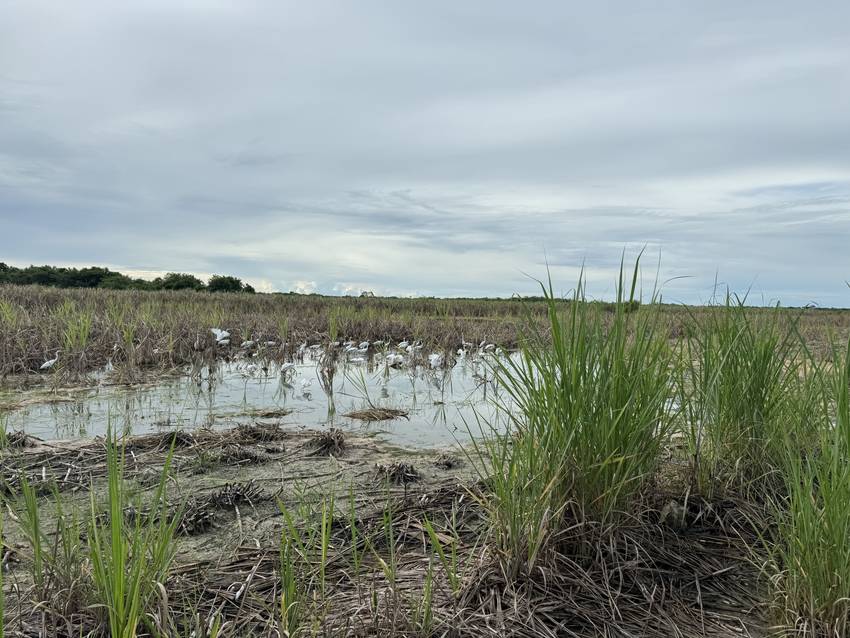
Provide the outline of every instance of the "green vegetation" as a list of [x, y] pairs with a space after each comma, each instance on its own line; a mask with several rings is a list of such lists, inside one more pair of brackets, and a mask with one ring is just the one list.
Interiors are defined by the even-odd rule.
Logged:
[[0, 262], [0, 284], [25, 285], [39, 285], [63, 288], [99, 288], [115, 290], [208, 290], [212, 292], [255, 292], [253, 287], [232, 276], [213, 275], [207, 284], [195, 276], [187, 273], [170, 273], [152, 280], [131, 277], [102, 267], [74, 268], [50, 266], [33, 266], [19, 268]]
[[[29, 450], [21, 433], [7, 431], [0, 416], [0, 512], [15, 534], [16, 562], [0, 581], [0, 611], [7, 633], [134, 636], [435, 636], [439, 635], [702, 636], [710, 635], [845, 636], [850, 632], [850, 351], [847, 313], [750, 308], [732, 294], [715, 307], [665, 307], [656, 296], [641, 300], [638, 265], [620, 271], [615, 302], [589, 302], [582, 279], [568, 300], [556, 298], [551, 281], [542, 285], [540, 301], [414, 300], [263, 295], [234, 299], [234, 295], [0, 287], [0, 361], [7, 371], [31, 372], [52, 348], [60, 350], [58, 374], [85, 371], [108, 357], [119, 370], [202, 362], [211, 365], [249, 340], [256, 356], [289, 361], [305, 340], [325, 344], [346, 339], [423, 340], [448, 356], [457, 347], [486, 340], [516, 349], [510, 357], [472, 353], [499, 391], [499, 429], [481, 421], [482, 433], [464, 450], [469, 469], [439, 482], [437, 463], [393, 475], [376, 458], [378, 445], [372, 438], [353, 442], [339, 429], [313, 433], [251, 423], [222, 432], [167, 433]], [[332, 393], [338, 348], [329, 346], [321, 357], [320, 383]], [[230, 345], [217, 344], [211, 326], [230, 330]], [[206, 475], [217, 470], [228, 482], [209, 486]], [[199, 559], [193, 552], [212, 546], [215, 556]]]
[[784, 625], [806, 635], [821, 636], [847, 636], [850, 629], [850, 499], [850, 345], [842, 352], [836, 350], [834, 358], [837, 370], [828, 377], [826, 390], [830, 393], [829, 411], [818, 410], [810, 414], [810, 419], [816, 423], [819, 440], [802, 455], [798, 446], [789, 446], [783, 474], [785, 483], [783, 492], [775, 504], [775, 516], [778, 521], [776, 539], [767, 539], [767, 546], [772, 548], [766, 569], [778, 617]]
[[817, 377], [809, 373], [810, 362], [797, 329], [800, 314], [780, 310], [757, 318], [750, 315], [742, 301], [728, 296], [724, 304], [700, 317], [690, 315], [685, 323], [687, 336], [682, 342], [683, 354], [677, 382], [678, 396], [685, 432], [694, 462], [694, 488], [704, 495], [720, 495], [727, 490], [737, 494], [753, 488], [760, 489], [781, 479], [776, 470], [781, 467], [788, 445], [806, 446], [811, 440], [813, 425], [811, 417], [820, 399]]
[[92, 573], [98, 603], [106, 612], [111, 637], [135, 638], [145, 613], [154, 595], [163, 584], [174, 555], [173, 539], [180, 513], [168, 514], [165, 496], [165, 486], [169, 476], [171, 453], [167, 457], [156, 492], [146, 514], [137, 511], [128, 525], [125, 519], [130, 502], [124, 480], [125, 457], [123, 448], [110, 431], [106, 443], [108, 481], [106, 521], [99, 515], [94, 490], [91, 497], [91, 515], [89, 530]]

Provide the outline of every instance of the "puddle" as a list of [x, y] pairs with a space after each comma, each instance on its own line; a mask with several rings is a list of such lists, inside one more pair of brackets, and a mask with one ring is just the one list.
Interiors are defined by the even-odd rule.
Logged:
[[[373, 433], [394, 444], [417, 447], [441, 447], [469, 439], [469, 429], [475, 435], [479, 431], [478, 418], [498, 428], [504, 416], [493, 406], [500, 393], [487, 363], [480, 357], [461, 358], [453, 367], [433, 370], [428, 364], [401, 368], [389, 367], [383, 358], [339, 362], [334, 381], [333, 402], [322, 389], [317, 372], [317, 360], [307, 357], [303, 362], [262, 368], [263, 363], [244, 360], [201, 370], [200, 380], [187, 375], [164, 379], [153, 385], [133, 387], [110, 385], [104, 382], [84, 392], [63, 393], [58, 401], [57, 396], [23, 392], [13, 397], [22, 407], [6, 413], [6, 429], [24, 432], [45, 439], [86, 438], [104, 434], [110, 421], [113, 427], [134, 434], [203, 427], [224, 428], [245, 420], [278, 421], [284, 426], [303, 427], [333, 426], [361, 433]], [[408, 416], [369, 423], [343, 416], [347, 413], [376, 407], [406, 411]]]

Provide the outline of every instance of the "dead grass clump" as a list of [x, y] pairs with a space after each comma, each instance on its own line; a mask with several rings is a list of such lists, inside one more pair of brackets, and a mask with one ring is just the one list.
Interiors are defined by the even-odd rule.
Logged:
[[445, 470], [451, 470], [460, 467], [463, 463], [461, 459], [457, 456], [452, 454], [444, 454], [440, 454], [434, 461], [433, 465], [438, 468]]
[[207, 501], [210, 505], [221, 508], [228, 507], [232, 507], [244, 503], [251, 505], [255, 502], [262, 499], [263, 495], [262, 489], [253, 480], [237, 483], [228, 483], [210, 494]]
[[421, 480], [421, 477], [419, 473], [413, 465], [403, 462], [394, 462], [388, 465], [380, 464], [376, 464], [375, 469], [376, 477], [396, 485], [404, 485]]
[[77, 490], [87, 488], [89, 484], [90, 475], [83, 473], [79, 468], [69, 467], [63, 474], [58, 474], [53, 470], [44, 465], [40, 471], [27, 471], [11, 468], [0, 473], [0, 494], [4, 493], [11, 496], [21, 495], [23, 479], [29, 484], [36, 496], [50, 495], [55, 490]]
[[184, 536], [192, 536], [204, 533], [210, 530], [214, 524], [214, 517], [215, 513], [209, 500], [203, 499], [189, 498], [184, 505], [181, 517], [177, 527], [177, 532]]
[[369, 422], [388, 420], [399, 418], [408, 418], [408, 412], [403, 410], [391, 408], [385, 408], [372, 406], [366, 409], [353, 411], [345, 414], [346, 417]]
[[5, 434], [5, 443], [7, 447], [19, 449], [22, 448], [34, 447], [37, 443], [41, 442], [41, 439], [27, 434], [21, 430], [19, 431], [12, 431]]
[[714, 636], [747, 635], [762, 622], [757, 571], [752, 565], [745, 543], [714, 526], [683, 532], [662, 526], [638, 523], [613, 529], [593, 524], [572, 527], [558, 534], [533, 569], [513, 575], [505, 573], [497, 558], [485, 565], [468, 581], [457, 604], [463, 611], [457, 622], [503, 636], [571, 635], [640, 636]]
[[253, 448], [237, 444], [225, 445], [217, 454], [216, 459], [219, 464], [258, 464], [267, 462], [269, 460], [268, 456]]
[[186, 448], [196, 445], [197, 439], [195, 435], [189, 432], [182, 430], [177, 430], [172, 432], [155, 433], [133, 437], [126, 445], [126, 449], [133, 452], [155, 450], [168, 450], [173, 444], [175, 449]]
[[342, 454], [346, 448], [346, 444], [345, 435], [343, 431], [337, 428], [331, 428], [329, 431], [316, 433], [306, 445], [312, 449], [311, 456], [338, 456]]
[[238, 441], [245, 443], [270, 442], [280, 440], [285, 437], [285, 431], [277, 424], [241, 424], [236, 428], [235, 434]]

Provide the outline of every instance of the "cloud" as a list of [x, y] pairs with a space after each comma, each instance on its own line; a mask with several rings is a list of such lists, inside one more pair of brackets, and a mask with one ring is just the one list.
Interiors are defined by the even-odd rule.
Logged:
[[621, 257], [645, 249], [648, 278], [660, 253], [667, 298], [693, 302], [709, 297], [716, 276], [736, 289], [752, 287], [763, 300], [850, 306], [850, 255], [843, 246], [850, 219], [850, 27], [850, 7], [841, 1], [821, 3], [816, 11], [792, 2], [728, 5], [671, 2], [631, 6], [542, 2], [534, 10], [505, 3], [363, 3], [235, 1], [117, 3], [93, 0], [67, 8], [39, 0], [0, 6], [0, 253], [7, 262], [107, 264], [125, 270], [227, 272], [270, 289], [338, 293], [361, 288], [389, 294], [502, 295], [533, 293], [548, 264], [558, 284], [569, 290], [584, 265], [594, 294], [608, 295]]

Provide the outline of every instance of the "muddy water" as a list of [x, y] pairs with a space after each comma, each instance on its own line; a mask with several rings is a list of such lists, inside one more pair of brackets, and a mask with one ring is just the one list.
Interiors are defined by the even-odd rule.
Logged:
[[[44, 439], [84, 438], [105, 434], [108, 424], [134, 434], [202, 427], [224, 428], [245, 420], [278, 421], [292, 427], [340, 427], [352, 431], [373, 433], [390, 442], [413, 447], [443, 447], [477, 434], [481, 427], [500, 427], [504, 417], [494, 406], [501, 396], [489, 365], [480, 358], [464, 358], [448, 369], [433, 369], [428, 365], [395, 369], [380, 361], [341, 361], [335, 377], [332, 398], [322, 390], [317, 375], [317, 362], [309, 357], [284, 372], [274, 364], [263, 370], [263, 363], [244, 361], [220, 365], [212, 370], [204, 368], [199, 377], [182, 376], [135, 388], [109, 384], [109, 375], [101, 375], [99, 384], [84, 391], [14, 395], [16, 401], [25, 405], [5, 414], [7, 429], [21, 430]], [[369, 423], [346, 417], [346, 413], [374, 406], [406, 410], [409, 417]]]

